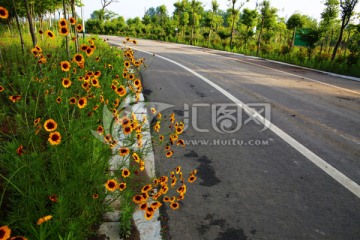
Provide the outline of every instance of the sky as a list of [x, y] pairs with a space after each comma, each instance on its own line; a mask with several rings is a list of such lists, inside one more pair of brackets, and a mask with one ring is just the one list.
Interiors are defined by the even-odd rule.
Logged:
[[[155, 7], [165, 4], [167, 8], [169, 16], [173, 14], [174, 8], [173, 4], [179, 0], [118, 0], [118, 2], [110, 4], [107, 9], [112, 11], [122, 16], [126, 19], [131, 18], [138, 17], [142, 18], [144, 16], [144, 12], [151, 7]], [[270, 0], [271, 6], [272, 6], [278, 9], [278, 16], [288, 18], [294, 13], [298, 12], [304, 14], [308, 15], [313, 18], [320, 20], [320, 15], [324, 8], [323, 1], [325, 0]], [[84, 12], [85, 20], [89, 18], [92, 12], [101, 8], [100, 0], [83, 0], [84, 5], [85, 3]], [[220, 5], [220, 9], [224, 10], [229, 7], [229, 0], [217, 0]], [[254, 9], [256, 5], [256, 0], [251, 0], [245, 4], [243, 8], [247, 8]], [[206, 11], [211, 8], [211, 0], [200, 0], [203, 4]], [[241, 2], [246, 0], [240, 0], [237, 2]], [[258, 0], [259, 4], [262, 0]], [[81, 12], [78, 10], [79, 14]]]

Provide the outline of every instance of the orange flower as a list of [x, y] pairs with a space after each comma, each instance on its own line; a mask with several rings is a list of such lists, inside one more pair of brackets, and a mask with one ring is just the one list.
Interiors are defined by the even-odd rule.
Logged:
[[34, 126], [38, 125], [40, 123], [41, 119], [42, 118], [38, 118], [34, 120]]
[[136, 154], [138, 153], [133, 153], [132, 156], [135, 162], [139, 163], [140, 161], [140, 159], [138, 155]]
[[140, 209], [143, 211], [145, 211], [148, 207], [147, 203], [143, 203], [141, 204], [140, 205]]
[[67, 72], [70, 70], [71, 66], [70, 62], [66, 61], [62, 61], [60, 64], [62, 71]]
[[69, 29], [66, 27], [62, 27], [59, 29], [59, 33], [64, 36], [67, 36], [69, 33]]
[[17, 95], [13, 96], [9, 96], [9, 100], [13, 102], [14, 103], [21, 100], [22, 97], [20, 95]]
[[54, 39], [55, 37], [54, 33], [50, 30], [48, 30], [47, 29], [46, 34], [50, 39]]
[[45, 121], [44, 126], [45, 130], [49, 132], [55, 131], [56, 130], [58, 125], [57, 124], [53, 119], [49, 119]]
[[58, 24], [60, 28], [63, 27], [67, 27], [68, 25], [66, 19], [62, 18], [58, 21]]
[[117, 88], [116, 93], [121, 97], [125, 96], [127, 92], [125, 87], [121, 85], [121, 86]]
[[87, 50], [88, 46], [85, 44], [81, 44], [80, 49], [81, 50], [85, 52]]
[[196, 179], [197, 178], [193, 175], [190, 175], [188, 179], [188, 182], [193, 183]]
[[87, 98], [85, 97], [83, 97], [79, 99], [78, 102], [78, 106], [80, 109], [84, 108], [87, 104]]
[[81, 63], [85, 61], [83, 55], [79, 53], [78, 53], [74, 55], [73, 60], [73, 61], [77, 63]]
[[37, 225], [41, 225], [43, 223], [52, 219], [52, 216], [50, 215], [46, 215], [48, 216], [45, 216], [41, 218], [37, 221]]
[[90, 47], [88, 47], [85, 52], [87, 53], [85, 54], [89, 57], [93, 54], [94, 50]]
[[174, 210], [178, 209], [180, 205], [179, 204], [178, 202], [172, 202], [170, 205], [170, 207]]
[[129, 154], [130, 152], [131, 151], [127, 148], [125, 147], [121, 147], [123, 148], [120, 148], [119, 152], [120, 156], [125, 156]]
[[173, 150], [169, 151], [166, 153], [166, 157], [169, 158], [173, 155], [173, 151], [171, 151]]
[[61, 141], [61, 135], [60, 133], [55, 131], [56, 132], [51, 132], [49, 136], [48, 141], [49, 141], [51, 145], [59, 145]]
[[115, 179], [111, 179], [107, 181], [105, 185], [106, 189], [111, 192], [114, 192], [116, 189], [118, 185], [117, 181]]
[[104, 131], [104, 130], [103, 126], [98, 126], [97, 128], [97, 132], [101, 135], [103, 135]]
[[146, 220], [151, 220], [154, 215], [154, 212], [149, 213], [151, 212], [145, 212], [144, 216]]
[[24, 154], [23, 146], [21, 144], [17, 149], [17, 153], [20, 157], [21, 156]]
[[0, 85], [0, 93], [4, 91], [6, 89], [4, 87]]
[[77, 24], [76, 27], [76, 28], [78, 32], [82, 32], [83, 30], [83, 26], [81, 24]]
[[74, 105], [74, 103], [75, 105], [77, 101], [75, 97], [71, 97], [69, 100], [70, 104]]
[[145, 185], [142, 189], [141, 192], [144, 193], [145, 193], [151, 190], [152, 189], [152, 185], [151, 184], [147, 184], [149, 185]]
[[69, 88], [71, 86], [72, 82], [67, 78], [62, 78], [62, 84], [64, 88]]
[[119, 190], [122, 191], [126, 188], [126, 183], [120, 183], [119, 186]]
[[144, 199], [143, 195], [135, 195], [133, 198], [133, 202], [136, 202], [134, 203], [139, 204], [145, 201], [145, 197]]
[[134, 82], [134, 84], [136, 88], [140, 88], [141, 87], [141, 83], [140, 79], [136, 79]]
[[93, 199], [97, 199], [99, 196], [99, 194], [95, 193], [92, 195]]
[[122, 171], [122, 175], [125, 179], [126, 178], [130, 176], [130, 171], [126, 168], [125, 167]]
[[76, 19], [74, 17], [70, 17], [70, 19], [69, 20], [71, 25], [75, 25], [76, 23]]
[[5, 19], [7, 19], [9, 17], [9, 13], [7, 9], [1, 6], [0, 7], [0, 18]]
[[2, 239], [6, 240], [10, 238], [11, 233], [11, 229], [7, 226], [3, 226], [1, 227], [0, 228], [0, 237], [1, 237], [0, 239]]

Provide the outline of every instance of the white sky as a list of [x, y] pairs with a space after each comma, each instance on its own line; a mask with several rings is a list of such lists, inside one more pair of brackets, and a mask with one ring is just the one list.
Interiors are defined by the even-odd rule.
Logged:
[[[167, 5], [168, 14], [172, 15], [174, 8], [173, 4], [178, 0], [118, 0], [118, 2], [110, 4], [107, 9], [112, 11], [122, 16], [126, 19], [131, 18], [138, 17], [142, 18], [146, 9], [159, 6], [163, 4]], [[278, 16], [287, 18], [291, 16], [293, 13], [298, 12], [320, 20], [320, 15], [324, 8], [323, 4], [324, 0], [270, 0], [271, 6], [272, 6], [278, 9]], [[89, 18], [92, 12], [101, 8], [100, 0], [82, 0], [85, 5], [84, 12], [85, 20]], [[228, 6], [229, 0], [217, 0], [220, 5], [220, 9], [225, 10]], [[251, 9], [255, 8], [256, 2], [257, 0], [251, 0], [243, 6]], [[211, 8], [211, 0], [200, 0], [203, 4], [206, 10]], [[359, 6], [357, 6], [357, 10], [359, 11]], [[244, 1], [246, 0], [240, 0], [237, 2]], [[258, 0], [259, 3], [263, 0]], [[80, 10], [77, 11], [80, 13]]]

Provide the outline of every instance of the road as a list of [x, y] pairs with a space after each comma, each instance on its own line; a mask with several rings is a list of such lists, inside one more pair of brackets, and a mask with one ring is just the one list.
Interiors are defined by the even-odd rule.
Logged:
[[[198, 168], [197, 182], [192, 185], [188, 184], [187, 193], [179, 210], [175, 211], [167, 207], [162, 210], [165, 238], [170, 239], [307, 239], [360, 239], [360, 136], [360, 82], [347, 80], [307, 70], [249, 57], [189, 46], [145, 40], [138, 40], [136, 56], [145, 58], [146, 68], [142, 71], [145, 97], [150, 101], [170, 104], [175, 106], [164, 111], [164, 115], [175, 111], [177, 119], [188, 119], [190, 124], [182, 136], [189, 143], [185, 149], [174, 148], [174, 159], [167, 159], [162, 147], [155, 147], [156, 170], [159, 175], [166, 174], [179, 164], [185, 172]], [[266, 128], [258, 121], [250, 118], [244, 109], [235, 123], [242, 123], [240, 129], [236, 131], [237, 124], [230, 126], [228, 121], [223, 122], [228, 133], [222, 132], [220, 126], [212, 123], [226, 116], [225, 112], [214, 117], [214, 112], [224, 105], [228, 109], [234, 109], [234, 98], [264, 114], [271, 123], [271, 127]], [[117, 37], [108, 37], [111, 43], [120, 43], [124, 39]], [[154, 56], [145, 52], [156, 53]], [[184, 105], [190, 106], [188, 111]]]

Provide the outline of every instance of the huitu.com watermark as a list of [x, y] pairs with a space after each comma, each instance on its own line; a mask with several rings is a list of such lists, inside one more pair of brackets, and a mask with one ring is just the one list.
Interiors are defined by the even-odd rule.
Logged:
[[190, 146], [269, 146], [273, 141], [272, 137], [268, 139], [251, 139], [247, 140], [233, 139], [190, 139], [184, 140], [185, 145]]

